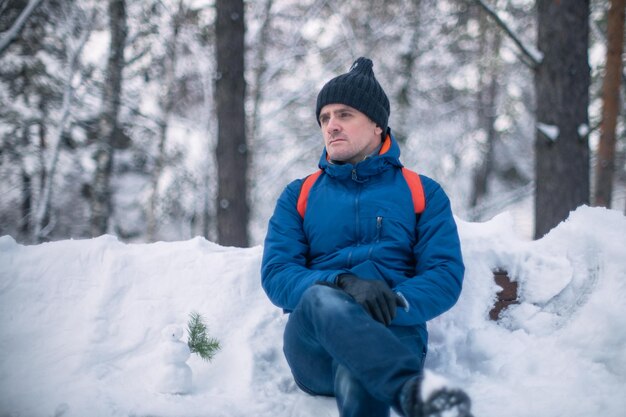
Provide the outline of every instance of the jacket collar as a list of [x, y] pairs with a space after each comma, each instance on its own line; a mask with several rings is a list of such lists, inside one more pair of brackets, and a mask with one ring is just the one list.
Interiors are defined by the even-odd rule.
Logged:
[[329, 161], [326, 149], [324, 147], [319, 163], [319, 167], [327, 174], [332, 177], [340, 179], [351, 178], [359, 182], [367, 181], [369, 177], [377, 175], [382, 172], [391, 167], [403, 167], [399, 159], [400, 155], [400, 149], [392, 133], [390, 128], [387, 129], [387, 135], [380, 148], [377, 154], [367, 157], [362, 161], [354, 165], [349, 163], [339, 164], [335, 164]]

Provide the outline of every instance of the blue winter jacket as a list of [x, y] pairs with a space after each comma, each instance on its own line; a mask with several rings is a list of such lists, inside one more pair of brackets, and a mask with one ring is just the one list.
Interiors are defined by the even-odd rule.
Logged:
[[329, 163], [325, 148], [318, 166], [325, 172], [317, 179], [310, 191], [304, 220], [297, 211], [296, 206], [303, 179], [295, 180], [288, 185], [279, 198], [267, 232], [262, 263], [262, 285], [271, 301], [288, 312], [295, 308], [305, 290], [319, 281], [335, 282], [340, 273], [351, 272], [364, 279], [377, 279], [386, 281], [395, 292], [400, 292], [410, 303], [408, 311], [400, 309], [392, 324], [418, 327], [426, 340], [425, 322], [441, 314], [453, 306], [460, 295], [464, 271], [459, 238], [448, 198], [442, 188], [429, 177], [420, 176], [424, 190], [426, 203], [424, 212], [415, 216], [411, 193], [401, 172], [400, 149], [390, 133], [391, 147], [385, 152], [368, 158], [354, 165]]

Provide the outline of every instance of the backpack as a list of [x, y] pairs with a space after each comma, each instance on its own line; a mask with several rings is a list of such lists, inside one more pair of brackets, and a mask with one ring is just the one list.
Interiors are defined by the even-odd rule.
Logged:
[[[414, 209], [417, 216], [425, 210], [425, 195], [419, 174], [404, 167], [401, 169], [405, 180], [411, 192]], [[306, 211], [309, 194], [312, 187], [322, 173], [324, 172], [320, 169], [304, 179], [297, 201], [297, 211], [303, 219]]]

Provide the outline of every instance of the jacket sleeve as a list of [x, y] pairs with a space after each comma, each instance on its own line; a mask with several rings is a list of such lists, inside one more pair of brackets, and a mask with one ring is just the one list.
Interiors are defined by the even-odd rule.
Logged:
[[324, 270], [313, 270], [308, 267], [307, 259], [309, 252], [309, 247], [303, 226], [303, 221], [296, 209], [298, 195], [302, 184], [302, 180], [296, 180], [287, 186], [277, 201], [274, 213], [269, 222], [264, 248], [261, 270], [262, 286], [271, 301], [277, 306], [289, 311], [295, 308], [305, 290], [319, 281], [334, 282], [338, 274], [344, 271]]
[[416, 263], [416, 275], [397, 285], [394, 290], [402, 293], [410, 305], [408, 312], [401, 309], [393, 324], [404, 325], [413, 325], [426, 322], [445, 312], [455, 304], [461, 292], [464, 270], [460, 241], [448, 198], [443, 189], [434, 181], [426, 177], [422, 176], [426, 200], [426, 207], [416, 224], [417, 241], [413, 249]]

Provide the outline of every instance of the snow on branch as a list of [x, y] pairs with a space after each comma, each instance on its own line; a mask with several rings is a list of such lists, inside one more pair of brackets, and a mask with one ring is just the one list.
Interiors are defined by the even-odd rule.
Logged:
[[584, 123], [578, 126], [577, 131], [580, 139], [583, 139], [587, 137], [591, 131], [591, 129], [588, 124]]
[[552, 142], [556, 142], [558, 137], [560, 133], [558, 126], [545, 124], [540, 122], [538, 122], [536, 126], [539, 131], [547, 138]]
[[530, 63], [523, 61], [533, 69], [540, 65], [543, 60], [543, 54], [532, 46], [524, 43], [520, 38], [498, 14], [495, 10], [484, 2], [484, 0], [474, 0], [485, 12], [493, 18], [498, 25], [502, 28], [521, 51], [525, 57], [527, 57]]
[[41, 2], [41, 0], [30, 0], [15, 22], [10, 29], [3, 34], [0, 38], [0, 57], [6, 49], [11, 43], [19, 34], [23, 26], [34, 10]]

